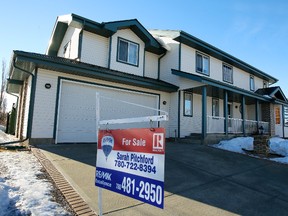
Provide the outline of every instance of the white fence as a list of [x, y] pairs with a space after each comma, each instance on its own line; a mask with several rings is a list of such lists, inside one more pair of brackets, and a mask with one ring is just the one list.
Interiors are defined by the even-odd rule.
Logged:
[[[207, 116], [207, 133], [224, 133], [224, 127], [225, 117], [224, 117]], [[251, 134], [259, 132], [258, 131], [258, 127], [262, 126], [264, 129], [264, 133], [268, 131], [269, 127], [269, 123], [267, 122], [259, 121], [259, 124], [257, 124], [257, 121], [253, 120], [245, 120], [245, 130], [247, 134]], [[239, 134], [239, 133], [243, 133], [243, 119], [232, 118], [228, 118], [228, 133]]]

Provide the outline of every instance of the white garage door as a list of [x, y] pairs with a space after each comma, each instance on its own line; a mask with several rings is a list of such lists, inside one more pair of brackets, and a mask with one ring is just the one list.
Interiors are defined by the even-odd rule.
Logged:
[[[100, 120], [116, 119], [121, 118], [140, 117], [152, 115], [158, 115], [157, 111], [144, 108], [121, 102], [122, 101], [128, 101], [128, 102], [142, 105], [157, 109], [159, 105], [159, 96], [157, 95], [144, 93], [133, 91], [93, 85], [82, 83], [62, 80], [59, 101], [56, 139], [56, 143], [86, 143], [97, 142], [96, 131], [96, 92], [100, 93]], [[108, 125], [109, 129], [119, 128], [150, 127], [149, 123], [134, 123], [132, 124], [112, 125]], [[154, 124], [155, 127], [158, 124]]]

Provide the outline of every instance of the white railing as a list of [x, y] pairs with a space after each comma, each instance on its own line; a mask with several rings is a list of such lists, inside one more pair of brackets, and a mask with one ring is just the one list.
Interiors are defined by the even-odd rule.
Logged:
[[[207, 116], [207, 133], [224, 133], [224, 127], [225, 117], [221, 117]], [[259, 125], [258, 126], [257, 121], [253, 120], [245, 120], [245, 132], [248, 134], [253, 134], [258, 132], [258, 127], [262, 126], [264, 129], [264, 133], [268, 131], [269, 127], [269, 123], [267, 122], [259, 121]], [[243, 133], [243, 119], [233, 118], [228, 118], [228, 133], [238, 134]]]

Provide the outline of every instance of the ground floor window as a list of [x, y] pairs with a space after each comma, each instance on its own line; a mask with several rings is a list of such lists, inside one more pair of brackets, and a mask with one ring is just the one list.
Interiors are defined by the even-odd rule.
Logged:
[[213, 98], [212, 101], [212, 116], [215, 117], [219, 117], [219, 99], [215, 98]]
[[288, 127], [288, 106], [284, 106], [284, 126]]
[[190, 92], [184, 92], [184, 116], [192, 116], [193, 114], [193, 94]]

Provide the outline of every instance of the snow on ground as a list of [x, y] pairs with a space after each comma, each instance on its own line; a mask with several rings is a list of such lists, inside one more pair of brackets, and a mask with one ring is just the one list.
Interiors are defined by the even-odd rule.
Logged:
[[45, 179], [36, 178], [43, 172], [39, 171], [42, 167], [33, 154], [26, 152], [10, 152], [0, 152], [0, 216], [13, 216], [11, 215], [24, 216], [28, 215], [37, 216], [49, 216], [60, 215], [58, 216], [71, 215], [66, 211], [60, 205], [52, 200], [51, 189], [52, 191], [52, 184]]
[[[252, 149], [253, 151], [253, 144], [254, 138], [252, 137], [239, 137], [229, 140], [221, 141], [217, 144], [211, 146], [222, 149], [234, 152], [245, 154], [245, 150], [244, 152], [243, 149], [251, 151]], [[274, 137], [269, 140], [270, 153], [277, 154], [283, 156], [283, 157], [274, 158], [270, 158], [270, 160], [276, 161], [281, 163], [285, 163], [288, 164], [288, 140], [283, 139], [278, 137]]]

